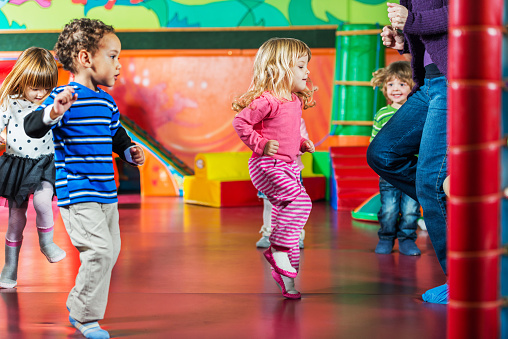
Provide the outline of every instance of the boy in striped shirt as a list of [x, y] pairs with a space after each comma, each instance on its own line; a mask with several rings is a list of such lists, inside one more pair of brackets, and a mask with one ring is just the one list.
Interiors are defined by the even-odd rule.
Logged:
[[121, 44], [113, 28], [97, 20], [83, 18], [74, 20], [65, 26], [55, 46], [56, 56], [66, 70], [74, 74], [74, 81], [68, 85], [55, 88], [39, 109], [25, 117], [25, 130], [30, 137], [40, 137], [52, 129], [55, 146], [56, 188], [60, 210], [65, 226], [73, 244], [79, 250], [81, 263], [75, 284], [68, 297], [69, 321], [87, 338], [110, 338], [109, 333], [101, 328], [97, 322], [103, 318], [106, 309], [111, 273], [119, 254], [121, 242], [120, 237], [116, 187], [112, 160], [112, 152], [116, 153], [124, 160], [134, 165], [144, 164], [144, 152], [131, 141], [119, 121], [120, 115], [114, 99], [97, 85], [112, 87], [120, 73], [121, 65], [118, 59], [121, 49]]

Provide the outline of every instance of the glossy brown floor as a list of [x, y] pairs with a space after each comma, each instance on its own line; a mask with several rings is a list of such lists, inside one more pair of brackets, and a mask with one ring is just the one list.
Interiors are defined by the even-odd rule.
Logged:
[[[421, 231], [417, 242], [423, 253], [421, 257], [406, 257], [396, 251], [390, 255], [377, 255], [372, 251], [377, 242], [377, 224], [362, 223], [350, 220], [350, 212], [335, 212], [324, 202], [316, 203], [306, 228], [307, 232], [302, 258], [302, 270], [296, 282], [304, 298], [297, 301], [283, 299], [270, 274], [268, 265], [255, 245], [261, 223], [262, 207], [216, 209], [184, 204], [177, 198], [141, 198], [134, 196], [121, 196], [120, 201], [122, 252], [113, 273], [109, 302], [105, 318], [101, 323], [114, 337], [135, 338], [365, 338], [392, 338], [433, 339], [446, 338], [446, 306], [422, 303], [420, 296], [426, 289], [443, 283], [444, 279], [426, 233]], [[65, 301], [79, 266], [79, 256], [69, 240], [58, 213], [56, 217], [55, 241], [67, 251], [68, 257], [59, 263], [49, 264], [38, 249], [33, 210], [31, 208], [21, 255], [17, 289], [0, 289], [0, 338], [82, 338], [68, 323]], [[0, 210], [3, 240], [7, 219], [7, 208]], [[0, 263], [5, 259], [1, 250]]]

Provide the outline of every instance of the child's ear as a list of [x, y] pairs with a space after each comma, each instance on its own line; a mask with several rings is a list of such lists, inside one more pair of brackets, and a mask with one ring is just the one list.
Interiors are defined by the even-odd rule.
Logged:
[[83, 67], [87, 68], [91, 67], [92, 63], [92, 57], [91, 53], [85, 50], [80, 50], [78, 53], [77, 59], [78, 63], [82, 65]]

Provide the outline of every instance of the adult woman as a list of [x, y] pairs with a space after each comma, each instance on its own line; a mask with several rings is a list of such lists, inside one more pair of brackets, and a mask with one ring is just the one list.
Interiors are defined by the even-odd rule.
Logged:
[[[368, 163], [381, 177], [417, 201], [422, 205], [426, 226], [440, 264], [446, 275], [446, 199], [442, 185], [446, 176], [447, 164], [447, 58], [448, 0], [400, 0], [400, 4], [388, 3], [388, 16], [392, 25], [384, 27], [381, 34], [384, 45], [398, 50], [402, 53], [410, 53], [415, 86], [407, 101], [380, 131], [369, 147], [367, 154]], [[445, 284], [428, 291], [422, 296], [425, 301], [437, 303], [448, 303], [448, 286]]]

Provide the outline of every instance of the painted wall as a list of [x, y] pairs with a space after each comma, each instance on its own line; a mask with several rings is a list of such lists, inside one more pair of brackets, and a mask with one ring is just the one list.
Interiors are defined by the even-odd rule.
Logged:
[[[245, 55], [219, 55], [208, 56], [202, 55], [127, 57], [120, 57], [123, 67], [121, 77], [110, 91], [122, 113], [132, 120], [179, 158], [192, 167], [195, 154], [205, 152], [244, 151], [248, 150], [238, 137], [231, 125], [235, 112], [231, 110], [231, 103], [234, 97], [239, 95], [248, 88], [251, 76], [254, 54], [253, 50]], [[304, 111], [303, 117], [306, 121], [309, 134], [313, 140], [320, 139], [328, 133], [331, 107], [333, 72], [335, 59], [333, 50], [319, 49], [314, 51], [309, 67], [313, 81], [320, 89], [315, 95], [317, 106]]]
[[0, 29], [17, 29], [44, 30], [61, 29], [70, 19], [84, 17], [100, 19], [112, 25], [117, 29], [142, 29], [168, 27], [224, 27], [269, 26], [321, 25], [348, 23], [386, 23], [386, 0], [214, 0], [70, 0], [0, 0]]
[[[202, 51], [199, 45], [190, 47], [197, 50], [161, 51], [133, 51], [138, 46], [122, 38], [122, 49], [121, 60], [123, 66], [121, 78], [110, 91], [117, 102], [122, 113], [134, 121], [191, 168], [195, 154], [202, 152], [247, 151], [232, 128], [231, 123], [234, 112], [230, 109], [232, 99], [246, 90], [249, 85], [255, 49], [234, 49], [231, 55], [227, 49]], [[124, 29], [197, 28], [222, 28], [259, 26], [271, 27], [339, 25], [343, 23], [386, 23], [386, 0], [224, 0], [220, 1], [202, 0], [89, 0], [0, 0], [0, 29], [19, 29], [57, 32], [73, 18], [87, 17], [100, 19], [120, 30]], [[335, 54], [334, 48], [320, 48], [313, 51], [313, 56], [309, 66], [312, 79], [319, 89], [315, 96], [317, 106], [304, 112], [304, 116], [311, 139], [317, 142], [327, 135], [330, 129], [330, 120]], [[326, 150], [334, 143], [328, 139], [319, 149]], [[42, 47], [50, 48], [54, 43]]]

